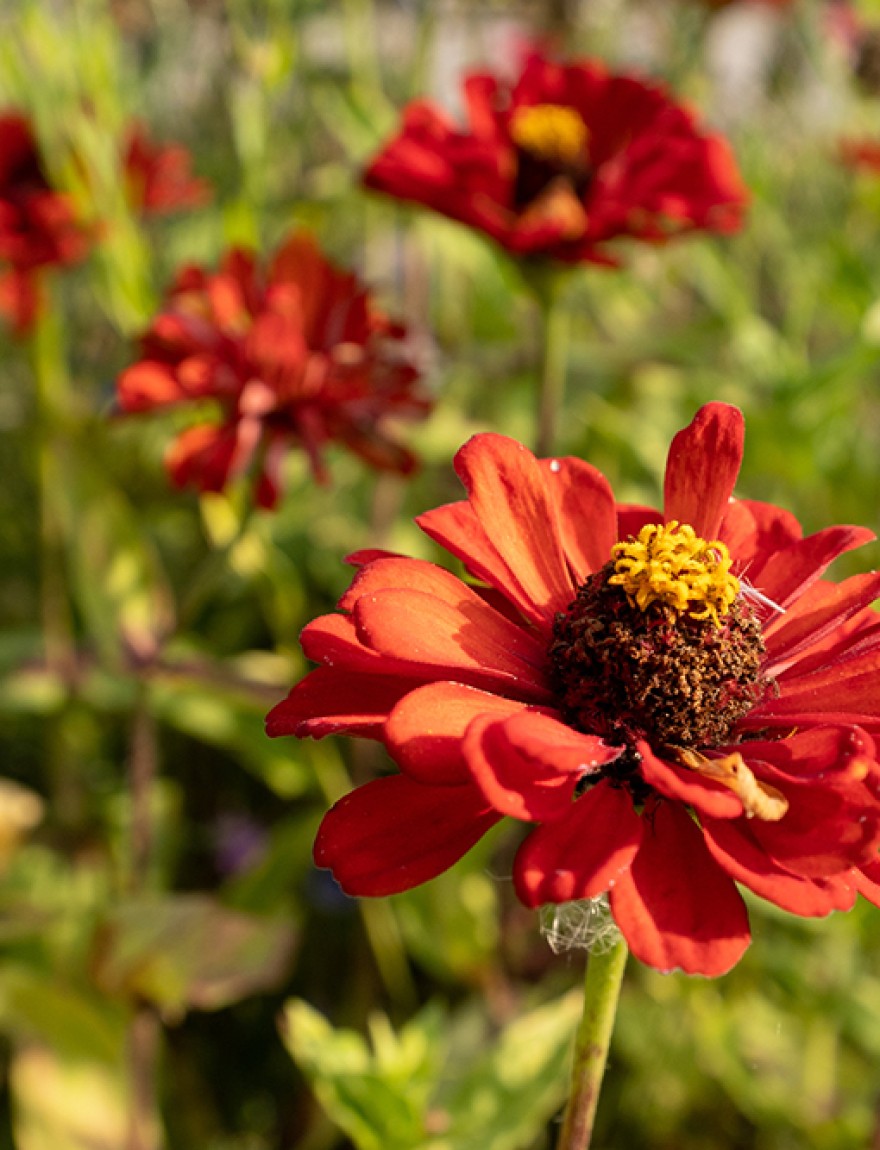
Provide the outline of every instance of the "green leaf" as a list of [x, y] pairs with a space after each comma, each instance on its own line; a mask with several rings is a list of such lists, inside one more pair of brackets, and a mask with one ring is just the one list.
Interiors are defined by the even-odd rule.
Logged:
[[79, 1058], [113, 1064], [120, 1057], [124, 1022], [123, 1014], [120, 1008], [80, 988], [62, 983], [55, 972], [47, 972], [8, 961], [0, 969], [0, 1026], [23, 1041], [33, 1041], [49, 1046], [62, 1057]]
[[287, 972], [295, 937], [289, 921], [232, 911], [206, 896], [196, 894], [134, 899], [117, 906], [106, 915], [98, 930], [94, 958], [94, 976], [104, 991], [121, 997], [147, 999], [170, 1017], [182, 1015], [188, 1008], [215, 1010], [276, 985]]
[[[371, 1044], [352, 1030], [335, 1030], [322, 1015], [300, 999], [289, 1002], [282, 1021], [285, 1043], [329, 1116], [363, 1150], [504, 1150], [526, 1150], [561, 1106], [567, 1092], [569, 1045], [581, 1011], [582, 995], [578, 989], [549, 1004], [534, 1008], [507, 1027], [484, 1054], [484, 1029], [465, 1025], [463, 1049], [451, 1049], [442, 1015], [430, 1006], [395, 1035], [384, 1015], [371, 1017]], [[467, 1024], [469, 1011], [461, 1012]]]
[[335, 1030], [320, 1013], [301, 1000], [292, 1000], [285, 1008], [282, 1023], [284, 1041], [298, 1066], [308, 1079], [321, 1105], [361, 1150], [407, 1150], [427, 1144], [425, 1124], [429, 1094], [441, 1059], [441, 1015], [435, 1007], [427, 1008], [395, 1035], [384, 1015], [371, 1018], [372, 1049], [361, 1035], [349, 1030]]
[[505, 1029], [491, 1051], [478, 1059], [454, 1083], [441, 1107], [449, 1116], [448, 1132], [431, 1144], [431, 1150], [522, 1150], [530, 1146], [564, 1102], [569, 1085], [569, 1049], [582, 1008], [582, 992], [577, 989], [552, 1002], [529, 1011]]

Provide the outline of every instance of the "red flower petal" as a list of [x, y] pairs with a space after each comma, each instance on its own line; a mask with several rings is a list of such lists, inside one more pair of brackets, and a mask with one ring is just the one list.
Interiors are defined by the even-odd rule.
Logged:
[[566, 457], [541, 461], [547, 487], [557, 505], [559, 528], [563, 547], [575, 584], [581, 584], [588, 575], [598, 570], [609, 560], [611, 547], [617, 540], [617, 517], [614, 498], [609, 482], [596, 468], [577, 458]]
[[880, 594], [880, 573], [870, 573], [854, 576], [838, 584], [820, 580], [807, 590], [785, 614], [781, 614], [770, 620], [763, 632], [768, 656], [765, 670], [771, 674], [778, 674], [801, 653], [817, 644], [828, 635], [837, 631], [841, 624], [866, 607]]
[[545, 644], [528, 631], [498, 613], [478, 594], [453, 574], [429, 562], [407, 558], [388, 557], [379, 559], [360, 568], [349, 589], [341, 598], [338, 605], [341, 610], [353, 611], [362, 598], [393, 590], [418, 592], [431, 595], [468, 619], [466, 626], [471, 632], [477, 627], [488, 641], [498, 642], [515, 657], [518, 670], [525, 662], [539, 680], [543, 678], [547, 660]]
[[740, 745], [754, 774], [781, 790], [790, 804], [786, 813], [778, 822], [753, 821], [751, 833], [767, 854], [791, 872], [809, 877], [826, 877], [867, 863], [876, 855], [880, 839], [880, 768], [875, 760], [875, 748], [870, 736], [856, 728], [823, 727], [800, 732], [786, 739], [749, 742]]
[[612, 913], [633, 954], [640, 960], [665, 972], [679, 967], [687, 973], [717, 976], [727, 972], [740, 959], [751, 939], [745, 905], [732, 880], [711, 856], [696, 825], [682, 806], [659, 802], [649, 818], [642, 818], [646, 825], [642, 843], [629, 869], [622, 873], [609, 894]]
[[324, 817], [315, 842], [314, 857], [317, 866], [329, 868], [347, 894], [354, 896], [384, 896], [411, 889], [445, 871], [467, 852], [498, 819], [474, 786], [427, 787], [399, 775], [370, 781], [339, 800]]
[[522, 710], [526, 704], [455, 682], [436, 682], [415, 689], [399, 701], [390, 715], [384, 734], [389, 751], [402, 770], [417, 781], [434, 785], [455, 785], [471, 781], [463, 754], [462, 741], [470, 723], [480, 716], [507, 716]]
[[737, 478], [742, 459], [744, 436], [743, 414], [736, 408], [727, 404], [711, 403], [701, 408], [690, 425], [678, 432], [672, 441], [667, 462], [664, 489], [664, 512], [667, 521], [675, 520], [691, 525], [698, 535], [708, 540], [716, 538]]
[[524, 821], [545, 821], [564, 817], [570, 808], [575, 788], [580, 779], [620, 756], [620, 747], [608, 747], [599, 737], [581, 734], [550, 716], [530, 711], [522, 711], [506, 719], [477, 717], [469, 726], [464, 740], [463, 751], [469, 770], [488, 801], [499, 812]]
[[514, 865], [514, 882], [518, 896], [525, 905], [535, 907], [543, 904], [590, 898], [602, 893], [615, 883], [630, 864], [642, 840], [644, 822], [634, 811], [631, 799], [626, 791], [603, 781], [575, 801], [564, 819], [535, 828], [520, 847]]
[[769, 857], [764, 847], [752, 834], [752, 825], [743, 821], [738, 822], [705, 820], [703, 826], [706, 845], [715, 859], [730, 876], [764, 898], [791, 913], [807, 917], [821, 917], [835, 910], [848, 910], [854, 905], [856, 890], [846, 871], [841, 876], [812, 878], [793, 874]]
[[852, 871], [850, 877], [860, 894], [876, 906], [880, 907], [880, 861], [875, 861], [862, 868]]
[[469, 501], [460, 501], [431, 510], [417, 517], [415, 522], [431, 538], [451, 554], [462, 561], [469, 573], [499, 591], [525, 616], [531, 618], [547, 631], [547, 620], [542, 613], [538, 618], [532, 601], [511, 578], [509, 569], [489, 540]]
[[740, 799], [731, 789], [716, 781], [680, 766], [675, 765], [655, 755], [645, 741], [639, 741], [637, 748], [641, 757], [640, 772], [645, 781], [662, 794], [691, 806], [702, 815], [723, 819], [740, 817], [743, 813], [743, 806]]
[[561, 544], [555, 504], [548, 492], [541, 467], [531, 452], [515, 441], [494, 433], [474, 436], [456, 455], [455, 468], [465, 486], [475, 513], [492, 544], [509, 569], [511, 582], [519, 586], [533, 607], [531, 617], [541, 620], [551, 619], [556, 611], [565, 609], [574, 596], [575, 588], [569, 575]]
[[463, 594], [458, 606], [421, 591], [390, 589], [359, 598], [353, 616], [358, 635], [370, 648], [385, 656], [404, 660], [431, 670], [431, 677], [439, 679], [460, 679], [463, 674], [472, 685], [499, 690], [525, 700], [543, 703], [551, 701], [552, 695], [542, 670], [533, 666], [521, 651], [531, 656], [523, 631], [471, 593], [472, 597]]
[[754, 586], [778, 605], [785, 608], [815, 582], [835, 558], [847, 551], [874, 540], [874, 533], [864, 528], [848, 526], [837, 526], [826, 529], [777, 551], [764, 565], [749, 572], [749, 577]]
[[319, 738], [342, 731], [363, 737], [380, 738], [384, 722], [403, 693], [410, 689], [410, 684], [397, 678], [350, 674], [331, 668], [321, 667], [313, 671], [296, 685], [284, 700], [275, 705], [266, 718], [266, 732], [269, 737], [292, 735]]

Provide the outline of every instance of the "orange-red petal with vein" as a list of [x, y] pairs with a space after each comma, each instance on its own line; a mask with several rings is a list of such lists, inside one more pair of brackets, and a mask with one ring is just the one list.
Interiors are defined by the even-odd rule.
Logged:
[[315, 864], [331, 870], [345, 892], [353, 896], [385, 896], [411, 889], [445, 871], [467, 852], [500, 817], [488, 807], [475, 786], [429, 787], [397, 774], [371, 781], [340, 799], [324, 817], [314, 845]]
[[714, 977], [727, 972], [741, 958], [751, 939], [745, 905], [735, 885], [710, 854], [699, 829], [683, 807], [662, 802], [654, 808], [650, 818], [643, 818], [645, 830], [640, 848], [629, 868], [622, 873], [609, 894], [612, 913], [635, 958], [665, 972], [678, 968], [687, 973]]
[[690, 425], [677, 433], [673, 439], [669, 452], [664, 483], [664, 512], [667, 521], [675, 520], [691, 525], [697, 534], [708, 540], [716, 538], [737, 478], [742, 458], [744, 438], [744, 419], [739, 409], [723, 403], [710, 403], [701, 408]]
[[511, 573], [512, 584], [520, 586], [531, 606], [530, 617], [543, 621], [552, 619], [555, 612], [565, 609], [575, 593], [562, 548], [555, 504], [546, 487], [542, 468], [530, 451], [512, 439], [497, 434], [482, 434], [471, 439], [456, 455], [455, 469], [465, 486], [475, 513], [488, 537]]
[[626, 871], [641, 845], [644, 821], [634, 812], [631, 801], [625, 792], [603, 781], [575, 801], [564, 818], [535, 828], [519, 848], [514, 865], [514, 884], [519, 898], [525, 905], [535, 907], [545, 904], [592, 898], [613, 886]]
[[751, 823], [705, 820], [703, 824], [705, 843], [713, 857], [730, 876], [770, 902], [791, 913], [807, 917], [821, 917], [835, 910], [849, 910], [854, 903], [856, 892], [854, 884], [846, 872], [839, 876], [824, 878], [811, 878], [791, 873], [768, 856], [765, 849], [753, 835]]
[[526, 704], [455, 682], [435, 682], [415, 689], [399, 701], [390, 714], [384, 734], [389, 751], [404, 772], [416, 781], [436, 785], [454, 785], [470, 781], [462, 749], [462, 740], [471, 722], [481, 716], [507, 716], [523, 709]]
[[463, 751], [470, 773], [490, 804], [501, 813], [525, 821], [543, 822], [563, 818], [571, 806], [575, 788], [583, 777], [596, 774], [601, 766], [619, 757], [620, 748], [607, 746], [599, 737], [580, 734], [551, 716], [529, 711], [522, 711], [508, 718], [478, 717], [468, 727], [463, 744]]

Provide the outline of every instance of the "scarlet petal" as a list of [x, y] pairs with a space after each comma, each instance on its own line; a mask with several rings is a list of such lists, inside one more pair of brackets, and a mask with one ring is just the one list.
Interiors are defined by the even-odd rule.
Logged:
[[377, 779], [347, 794], [329, 810], [320, 826], [313, 851], [316, 865], [330, 869], [344, 890], [351, 896], [384, 896], [408, 890], [442, 873], [464, 855], [499, 818], [473, 786], [447, 787], [427, 787], [400, 775]]
[[617, 540], [617, 518], [613, 494], [608, 480], [593, 466], [577, 458], [565, 458], [541, 461], [547, 485], [557, 504], [562, 543], [575, 583], [580, 584], [590, 574], [600, 569], [609, 560], [611, 547]]
[[870, 573], [854, 576], [838, 584], [820, 581], [803, 594], [786, 614], [777, 616], [764, 629], [763, 634], [768, 653], [767, 672], [777, 674], [803, 651], [811, 648], [872, 602], [880, 593], [880, 574]]
[[577, 782], [619, 756], [620, 748], [607, 746], [600, 738], [579, 733], [550, 716], [531, 711], [522, 711], [506, 719], [477, 717], [468, 727], [463, 746], [464, 757], [474, 779], [491, 805], [501, 813], [526, 821], [543, 821], [561, 818], [568, 814]]
[[643, 834], [644, 821], [635, 813], [628, 792], [602, 781], [573, 803], [564, 818], [536, 827], [519, 848], [514, 865], [514, 883], [518, 896], [525, 905], [532, 907], [594, 897], [618, 882], [638, 850]]
[[850, 876], [855, 884], [858, 892], [875, 905], [880, 907], [880, 861], [875, 861], [865, 866], [852, 872]]
[[637, 746], [641, 757], [640, 772], [645, 781], [661, 793], [680, 802], [693, 806], [700, 814], [717, 818], [737, 818], [743, 814], [742, 802], [732, 790], [709, 778], [705, 778], [693, 771], [670, 763], [655, 756], [646, 743], [640, 741]]
[[664, 490], [665, 519], [690, 524], [699, 536], [711, 540], [717, 535], [737, 478], [742, 459], [744, 436], [743, 414], [735, 407], [720, 403], [710, 403], [700, 409], [691, 424], [677, 433], [671, 444], [667, 463]]
[[555, 504], [548, 492], [541, 467], [531, 452], [514, 440], [494, 433], [474, 436], [456, 455], [455, 468], [468, 492], [471, 504], [485, 532], [511, 573], [511, 580], [518, 584], [533, 607], [533, 616], [547, 620], [557, 611], [565, 609], [574, 596], [575, 587], [570, 577], [561, 544]]
[[547, 628], [547, 621], [512, 577], [509, 569], [489, 540], [469, 501], [459, 501], [426, 512], [416, 518], [417, 524], [427, 535], [464, 564], [468, 572], [503, 594], [522, 614]]
[[455, 682], [437, 682], [420, 687], [406, 695], [393, 709], [384, 732], [387, 747], [402, 770], [412, 778], [425, 784], [454, 785], [470, 781], [462, 750], [462, 741], [469, 725], [478, 716], [507, 716], [523, 709], [526, 704]]
[[319, 738], [342, 731], [354, 735], [381, 738], [382, 728], [392, 709], [406, 691], [410, 689], [410, 684], [397, 678], [345, 673], [341, 670], [321, 667], [313, 671], [292, 689], [289, 694], [270, 711], [266, 721], [266, 732], [269, 737], [292, 735]]
[[717, 976], [727, 972], [741, 958], [751, 939], [745, 905], [734, 883], [711, 856], [696, 825], [683, 807], [666, 802], [658, 804], [647, 824], [641, 846], [629, 869], [623, 872], [609, 894], [612, 914], [636, 958], [663, 971], [679, 968], [687, 973]]
[[741, 822], [704, 820], [703, 825], [706, 845], [716, 860], [731, 877], [747, 886], [757, 894], [787, 911], [806, 917], [823, 916], [835, 910], [849, 910], [855, 902], [855, 883], [845, 874], [824, 878], [810, 878], [792, 873], [771, 859], [752, 833], [752, 825]]
[[360, 600], [391, 590], [410, 591], [432, 596], [469, 620], [464, 626], [472, 632], [478, 627], [488, 642], [501, 642], [510, 653], [533, 669], [537, 676], [542, 677], [546, 659], [546, 645], [530, 631], [512, 622], [488, 606], [483, 598], [453, 574], [429, 562], [403, 557], [381, 558], [361, 568], [348, 590], [339, 601], [340, 610], [353, 611]]
[[786, 815], [775, 824], [754, 820], [750, 832], [768, 855], [790, 871], [808, 877], [827, 877], [867, 863], [876, 855], [880, 839], [880, 767], [876, 764], [873, 740], [857, 728], [826, 727], [803, 731], [785, 739], [743, 743], [749, 764], [757, 774], [782, 791], [789, 803]]
[[865, 528], [849, 526], [836, 526], [825, 529], [775, 552], [765, 564], [750, 571], [749, 576], [755, 587], [784, 609], [802, 594], [818, 579], [834, 559], [848, 550], [861, 546], [875, 538], [874, 533]]
[[529, 660], [534, 649], [527, 643], [523, 655], [525, 632], [475, 596], [463, 597], [458, 607], [424, 592], [392, 589], [360, 598], [355, 606], [354, 619], [359, 637], [374, 650], [385, 656], [400, 658], [432, 670], [431, 678], [458, 679], [463, 673], [473, 685], [498, 689], [529, 701], [551, 702], [551, 694], [543, 669], [534, 667]]
[[176, 403], [188, 397], [181, 387], [174, 373], [169, 365], [153, 360], [144, 360], [129, 367], [122, 372], [117, 381], [118, 397], [121, 408], [127, 412], [143, 411]]

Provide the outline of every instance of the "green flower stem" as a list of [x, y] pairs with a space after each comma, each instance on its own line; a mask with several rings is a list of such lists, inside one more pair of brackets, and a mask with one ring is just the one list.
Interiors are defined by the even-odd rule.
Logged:
[[547, 291], [537, 293], [543, 324], [543, 351], [538, 403], [535, 449], [538, 457], [546, 457], [554, 452], [558, 422], [564, 399], [569, 346], [570, 318], [568, 311], [561, 305], [558, 283], [554, 283]]
[[64, 352], [64, 332], [58, 309], [51, 299], [47, 284], [41, 282], [40, 287], [44, 293], [30, 337], [30, 350], [35, 389], [37, 432], [37, 459], [40, 517], [40, 605], [44, 647], [47, 666], [69, 686], [75, 674], [76, 657], [70, 608], [65, 582], [66, 554], [63, 505], [66, 489], [61, 458], [64, 422], [69, 416], [69, 383]]
[[611, 1038], [620, 990], [628, 952], [625, 942], [621, 936], [609, 951], [590, 955], [586, 969], [583, 1015], [575, 1039], [570, 1096], [556, 1150], [586, 1150], [590, 1146], [595, 1116]]
[[[155, 851], [155, 831], [153, 813], [153, 795], [159, 764], [156, 724], [151, 710], [148, 683], [142, 680], [132, 719], [128, 766], [130, 809], [130, 868], [128, 884], [131, 896], [138, 899], [150, 890]], [[157, 1072], [162, 1037], [160, 1020], [153, 1006], [146, 1002], [135, 1005], [128, 1027], [127, 1050], [129, 1089], [128, 1127], [124, 1150], [158, 1150], [160, 1143], [158, 1115]]]

